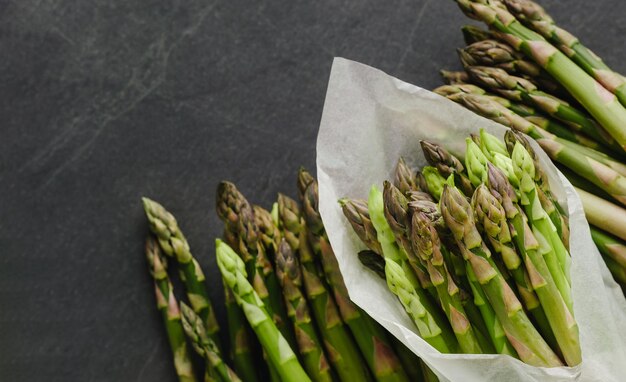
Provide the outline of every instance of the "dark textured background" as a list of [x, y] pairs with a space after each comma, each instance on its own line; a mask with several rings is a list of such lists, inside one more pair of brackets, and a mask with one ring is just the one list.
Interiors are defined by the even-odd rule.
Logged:
[[[175, 381], [174, 373], [142, 251], [143, 238], [147, 230], [140, 202], [142, 194], [160, 201], [176, 215], [210, 281], [219, 277], [212, 256], [213, 238], [221, 233], [221, 225], [214, 213], [215, 186], [220, 179], [232, 179], [253, 202], [269, 206], [279, 190], [295, 196], [295, 173], [300, 164], [314, 170], [316, 133], [333, 56], [341, 56], [370, 64], [402, 79], [429, 88], [439, 85], [438, 68], [458, 68], [454, 49], [463, 42], [458, 28], [466, 21], [452, 1], [301, 1], [250, 1], [144, 0], [138, 1], [0, 0], [0, 298], [0, 381]], [[543, 2], [563, 26], [580, 36], [616, 69], [626, 73], [624, 39], [626, 32], [626, 3], [622, 0], [547, 0]], [[221, 289], [216, 281], [210, 295], [218, 306], [222, 303]]]

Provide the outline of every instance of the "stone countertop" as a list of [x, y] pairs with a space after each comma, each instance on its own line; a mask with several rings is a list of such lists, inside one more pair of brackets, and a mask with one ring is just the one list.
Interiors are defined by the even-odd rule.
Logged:
[[[314, 171], [316, 135], [332, 59], [338, 55], [368, 64], [427, 89], [439, 85], [438, 69], [459, 67], [454, 49], [463, 45], [459, 27], [468, 22], [452, 1], [417, 0], [379, 1], [174, 1], [154, 0], [128, 1], [11, 0], [0, 3], [0, 99], [0, 183], [0, 381], [175, 381], [162, 322], [155, 309], [153, 290], [142, 249], [147, 227], [139, 197], [145, 195], [161, 202], [176, 215], [206, 273], [221, 322], [225, 321], [221, 285], [213, 254], [213, 241], [223, 228], [214, 211], [216, 184], [223, 179], [234, 181], [252, 202], [269, 207], [279, 191], [295, 196], [296, 170], [302, 165]], [[544, 0], [544, 4], [562, 26], [577, 34], [615, 69], [625, 73], [626, 2], [617, 0], [571, 1]]]

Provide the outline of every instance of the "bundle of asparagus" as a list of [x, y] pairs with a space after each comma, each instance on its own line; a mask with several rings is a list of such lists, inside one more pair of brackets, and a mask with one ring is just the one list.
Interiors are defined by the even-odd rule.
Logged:
[[[270, 211], [250, 203], [232, 183], [223, 182], [218, 186], [217, 211], [224, 224], [224, 240], [216, 239], [216, 260], [223, 279], [228, 320], [229, 354], [220, 342], [219, 329], [206, 288], [204, 275], [174, 217], [163, 206], [147, 198], [143, 200], [152, 235], [147, 238], [146, 253], [155, 283], [158, 307], [162, 314], [173, 354], [175, 367], [180, 381], [196, 381], [193, 363], [188, 351], [188, 343], [205, 363], [204, 381], [262, 381], [266, 376], [273, 381], [378, 381], [382, 382], [437, 381], [436, 377], [416, 356], [400, 343], [393, 340], [383, 328], [351, 302], [318, 211], [317, 181], [306, 171], [301, 169], [297, 177], [301, 203], [281, 194]], [[177, 300], [168, 273], [166, 254], [176, 261], [190, 306]]]
[[[626, 167], [624, 163], [626, 144], [626, 79], [614, 71], [570, 33], [556, 25], [553, 18], [538, 4], [531, 0], [455, 0], [465, 15], [488, 24], [489, 30], [467, 25], [462, 30], [467, 46], [458, 50], [464, 72], [441, 71], [445, 84], [434, 91], [482, 116], [491, 119], [534, 138], [576, 187], [585, 206], [585, 211], [592, 226], [593, 238], [615, 279], [623, 286], [626, 269], [616, 258], [623, 256], [626, 236], [617, 223], [619, 215], [626, 215]], [[608, 214], [602, 219], [597, 218], [597, 210], [604, 207]]]
[[401, 158], [398, 162], [393, 183], [386, 180], [382, 192], [375, 186], [371, 188], [368, 200], [341, 199], [344, 215], [369, 251], [362, 262], [380, 275], [383, 268], [388, 287], [398, 298], [423, 339], [442, 353], [492, 353], [507, 354], [529, 364], [542, 367], [573, 366], [581, 362], [578, 327], [574, 318], [569, 277], [570, 259], [567, 217], [557, 208], [545, 176], [524, 136], [513, 131], [507, 133], [507, 144], [482, 130], [480, 135], [468, 137], [464, 163], [437, 143], [422, 141], [421, 146], [429, 165], [414, 173]]

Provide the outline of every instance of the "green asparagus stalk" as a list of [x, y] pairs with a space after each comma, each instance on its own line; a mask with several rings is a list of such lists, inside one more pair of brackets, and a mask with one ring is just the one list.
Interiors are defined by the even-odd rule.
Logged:
[[226, 314], [228, 325], [228, 330], [231, 353], [231, 357], [236, 372], [246, 382], [250, 381], [254, 382], [258, 381], [258, 371], [255, 364], [256, 357], [251, 348], [251, 337], [250, 328], [243, 312], [236, 302], [231, 290], [224, 284], [225, 300]]
[[442, 317], [434, 304], [430, 302], [429, 296], [420, 286], [407, 263], [406, 255], [400, 250], [390, 226], [385, 218], [383, 194], [374, 185], [369, 192], [368, 205], [372, 223], [376, 230], [386, 264], [385, 271], [389, 288], [397, 296], [415, 324], [421, 337], [436, 349], [444, 353], [452, 353], [456, 351], [458, 344], [446, 319]]
[[619, 239], [591, 225], [591, 234], [594, 241], [603, 255], [609, 257], [621, 267], [626, 269], [626, 243]]
[[288, 243], [283, 239], [279, 245], [276, 260], [276, 273], [281, 284], [288, 309], [288, 313], [294, 325], [300, 353], [302, 357], [303, 366], [313, 381], [333, 381], [333, 374], [323, 350], [322, 343], [318, 336], [312, 320], [306, 300], [301, 291], [302, 285], [302, 276], [299, 264]]
[[177, 222], [173, 215], [166, 210], [163, 206], [156, 202], [147, 198], [143, 198], [144, 209], [149, 222], [151, 231], [156, 235], [160, 246], [166, 255], [175, 259], [178, 264], [188, 299], [192, 307], [205, 323], [207, 333], [220, 349], [221, 345], [219, 335], [219, 327], [207, 291], [204, 274], [199, 264], [190, 252], [190, 247]]
[[410, 219], [408, 207], [408, 201], [397, 188], [387, 181], [384, 184], [383, 194], [384, 206], [384, 214], [387, 222], [399, 246], [403, 256], [409, 263], [422, 288], [430, 293], [433, 298], [437, 298], [437, 292], [429, 277], [427, 269], [413, 249], [410, 239]]
[[444, 261], [439, 236], [434, 226], [427, 216], [422, 211], [417, 211], [412, 214], [411, 229], [411, 241], [414, 249], [425, 263], [432, 283], [436, 288], [440, 304], [449, 321], [460, 346], [462, 352], [470, 354], [479, 354], [483, 352], [475, 335], [460, 298], [459, 289], [449, 273]]
[[623, 291], [626, 287], [626, 270], [611, 258], [601, 253], [601, 255], [604, 261], [615, 280], [621, 286]]
[[182, 322], [183, 328], [187, 337], [190, 341], [194, 349], [199, 355], [205, 359], [209, 375], [216, 375], [219, 380], [225, 382], [240, 382], [241, 380], [237, 375], [223, 360], [217, 346], [207, 335], [202, 319], [194, 312], [192, 308], [187, 305], [181, 302]]
[[441, 202], [442, 214], [447, 225], [451, 229], [467, 263], [479, 282], [503, 327], [507, 337], [517, 352], [521, 360], [532, 365], [548, 367], [561, 366], [561, 362], [534, 327], [526, 315], [521, 304], [500, 273], [475, 226], [474, 219], [469, 203], [461, 193], [453, 187], [445, 186]]
[[410, 169], [402, 157], [400, 157], [397, 164], [395, 172], [395, 177], [394, 184], [402, 193], [407, 194], [412, 191], [417, 191], [418, 189], [417, 182], [415, 177], [415, 173]]
[[273, 262], [281, 239], [280, 231], [274, 222], [270, 212], [259, 206], [255, 205], [253, 208], [254, 218], [260, 234], [259, 237], [261, 243], [269, 259]]
[[590, 193], [577, 188], [576, 190], [582, 202], [585, 215], [589, 223], [626, 241], [626, 227], [623, 223], [626, 219], [626, 209]]
[[533, 30], [541, 35], [559, 49], [607, 89], [616, 95], [622, 105], [626, 105], [626, 79], [622, 76], [609, 68], [600, 58], [581, 43], [577, 38], [567, 31], [557, 26], [552, 19], [542, 7], [533, 1], [529, 0], [503, 0], [504, 3], [512, 14], [520, 21]]
[[556, 166], [561, 173], [565, 176], [572, 185], [608, 201], [615, 201], [607, 192], [602, 189], [579, 175], [572, 170], [560, 164], [556, 163]]
[[626, 204], [626, 177], [607, 165], [598, 160], [600, 158], [593, 158], [580, 151], [572, 147], [558, 142], [539, 139], [536, 141], [552, 159], [575, 171], [581, 176], [593, 183], [607, 192], [616, 200], [623, 204]]
[[437, 169], [440, 174], [445, 178], [449, 178], [452, 174], [454, 176], [455, 184], [467, 195], [471, 195], [474, 190], [471, 182], [464, 173], [464, 167], [460, 160], [438, 144], [422, 140], [420, 144], [425, 157], [429, 164]]
[[218, 266], [226, 283], [233, 293], [237, 302], [242, 308], [249, 322], [256, 334], [267, 355], [270, 362], [278, 373], [282, 381], [286, 382], [291, 381], [295, 382], [310, 381], [292, 349], [274, 323], [264, 304], [247, 279], [245, 264], [237, 254], [226, 244], [218, 239], [216, 243], [216, 254]]
[[552, 117], [558, 119], [577, 131], [582, 132], [597, 141], [603, 143], [619, 152], [621, 148], [609, 134], [591, 117], [571, 106], [565, 101], [538, 90], [536, 86], [527, 80], [509, 74], [502, 69], [480, 66], [465, 67], [470, 77], [479, 84], [488, 88], [503, 96], [512, 100], [528, 103], [540, 109]]
[[[516, 143], [511, 155], [516, 176], [520, 179], [520, 185], [519, 189], [521, 196], [520, 200], [533, 229], [534, 234], [540, 242], [546, 242], [545, 248], [548, 252], [544, 254], [553, 277], [554, 277], [568, 307], [573, 311], [569, 282], [571, 259], [568, 252], [548, 215], [542, 207], [538, 196], [537, 187], [535, 181], [535, 167], [534, 162], [531, 156], [521, 143]], [[560, 269], [565, 278], [565, 283], [558, 275]], [[555, 265], [555, 257], [557, 261]]]
[[486, 118], [490, 119], [524, 133], [536, 139], [541, 138], [554, 139], [555, 136], [510, 110], [506, 107], [490, 98], [475, 94], [459, 93], [448, 96], [449, 99], [462, 105], [468, 109]]
[[353, 339], [341, 319], [339, 311], [322, 278], [322, 273], [315, 262], [315, 257], [307, 241], [308, 232], [299, 207], [296, 201], [284, 195], [280, 194], [278, 199], [280, 220], [284, 236], [292, 249], [298, 253], [302, 272], [305, 293], [316, 323], [326, 347], [328, 358], [341, 380], [347, 381], [353, 379], [366, 381], [371, 380], [367, 368]]
[[555, 348], [556, 340], [544, 311], [531, 285], [528, 274], [522, 265], [522, 261], [513, 243], [513, 236], [508, 225], [504, 209], [495, 196], [491, 194], [484, 184], [478, 187], [472, 198], [472, 206], [479, 226], [487, 237], [493, 248], [502, 260], [506, 268], [512, 276], [519, 295], [526, 310], [533, 318], [542, 334], [551, 347]]
[[363, 250], [358, 253], [358, 257], [360, 261], [363, 265], [377, 274], [380, 278], [384, 279], [386, 278], [384, 270], [385, 265], [384, 258], [379, 254], [371, 250]]
[[462, 71], [454, 71], [440, 70], [440, 74], [444, 82], [445, 83], [450, 85], [460, 83], [468, 83], [469, 78], [466, 72]]
[[571, 93], [611, 135], [623, 148], [626, 143], [626, 110], [619, 102], [613, 94], [608, 91], [565, 55], [549, 44], [542, 36], [523, 26], [513, 15], [503, 8], [501, 2], [490, 0], [455, 0], [462, 10], [470, 17], [481, 20], [502, 33], [508, 43], [531, 58], [548, 72]]
[[501, 171], [489, 163], [488, 168], [488, 182], [490, 191], [504, 209], [516, 246], [528, 272], [530, 284], [538, 297], [566, 362], [571, 366], [580, 363], [581, 356], [578, 335], [578, 327], [564, 299], [541, 250], [541, 245], [531, 230], [526, 218], [517, 204], [517, 196]]
[[178, 304], [173, 292], [173, 287], [167, 274], [166, 265], [166, 261], [163, 256], [155, 239], [150, 235], [146, 241], [145, 250], [148, 261], [150, 273], [154, 280], [157, 305], [163, 319], [173, 357], [175, 369], [180, 382], [193, 382], [197, 381], [188, 352]]
[[545, 138], [552, 139], [556, 136], [591, 148], [605, 150], [606, 148], [587, 136], [572, 130], [556, 121], [543, 116], [532, 108], [522, 104], [513, 102], [503, 97], [477, 93], [477, 91], [469, 92], [476, 89], [465, 86], [460, 88], [456, 85], [441, 87], [434, 90], [439, 94], [444, 95], [452, 101], [459, 103], [468, 109], [480, 115], [525, 133], [535, 138]]
[[218, 185], [217, 196], [217, 210], [218, 214], [225, 224], [227, 230], [233, 232], [239, 243], [237, 251], [246, 265], [246, 271], [255, 290], [262, 300], [275, 323], [292, 348], [296, 348], [295, 335], [289, 322], [285, 305], [282, 297], [282, 293], [272, 265], [268, 258], [262, 243], [260, 230], [256, 223], [253, 207], [233, 183], [223, 181]]
[[466, 25], [462, 27], [462, 31], [465, 43], [468, 45], [478, 42], [491, 39], [491, 40], [495, 39], [494, 34], [490, 31], [482, 29], [473, 25]]
[[344, 215], [361, 241], [371, 250], [377, 254], [382, 255], [382, 249], [377, 239], [377, 233], [371, 221], [367, 205], [367, 201], [358, 199], [350, 199], [344, 198], [339, 201]]

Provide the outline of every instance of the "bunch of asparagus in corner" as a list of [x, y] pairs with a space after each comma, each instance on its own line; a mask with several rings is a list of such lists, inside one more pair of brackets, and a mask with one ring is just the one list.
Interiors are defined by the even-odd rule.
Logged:
[[510, 355], [532, 365], [545, 367], [574, 366], [581, 362], [578, 328], [574, 318], [569, 277], [570, 262], [567, 218], [554, 199], [544, 173], [524, 136], [513, 131], [507, 133], [507, 144], [482, 130], [480, 134], [468, 138], [464, 163], [437, 143], [422, 141], [421, 145], [429, 165], [414, 173], [400, 157], [394, 182], [384, 181], [382, 192], [373, 185], [367, 201], [346, 199], [340, 201], [344, 214], [368, 250], [364, 263], [379, 274], [383, 268], [389, 290], [395, 294], [415, 324], [416, 332], [428, 343], [442, 353], [497, 353]]
[[[394, 342], [383, 328], [351, 302], [318, 210], [317, 182], [307, 171], [301, 170], [298, 175], [299, 202], [281, 193], [270, 211], [252, 205], [232, 183], [220, 182], [217, 194], [217, 213], [224, 223], [224, 238], [216, 240], [216, 258], [225, 292], [229, 343], [223, 347], [202, 271], [174, 217], [157, 202], [144, 198], [144, 206], [153, 235], [148, 238], [146, 252], [156, 288], [158, 306], [162, 313], [173, 354], [174, 364], [180, 381], [196, 381], [195, 370], [189, 349], [195, 350], [204, 364], [204, 381], [258, 381], [267, 378], [273, 381], [378, 381], [382, 382], [437, 381], [436, 376], [411, 352], [398, 342]], [[175, 260], [188, 302], [178, 300], [170, 283], [166, 255]]]
[[[577, 188], [583, 202], [588, 219], [592, 225], [592, 236], [616, 281], [623, 285], [626, 269], [618, 259], [626, 243], [626, 230], [615, 222], [626, 213], [626, 163], [626, 78], [612, 70], [576, 37], [556, 24], [553, 18], [537, 3], [531, 0], [454, 0], [468, 17], [484, 22], [490, 29], [486, 30], [473, 26], [464, 26], [462, 30], [467, 46], [457, 51], [464, 70], [455, 72], [442, 69], [441, 73], [446, 85], [436, 88], [436, 92], [482, 116], [524, 133], [534, 138]], [[610, 212], [605, 219], [599, 219], [597, 212], [601, 207]]]

